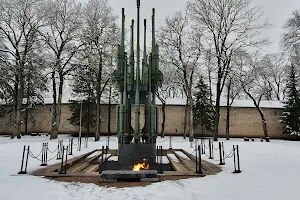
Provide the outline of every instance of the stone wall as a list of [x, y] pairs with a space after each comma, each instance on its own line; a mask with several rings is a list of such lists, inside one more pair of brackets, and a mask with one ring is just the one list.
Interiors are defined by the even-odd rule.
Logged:
[[[231, 107], [230, 124], [230, 137], [263, 137], [262, 123], [258, 111], [254, 108], [243, 108]], [[173, 105], [166, 105], [165, 135], [181, 135], [183, 134], [185, 106]], [[34, 124], [29, 121], [28, 132], [37, 132], [41, 133], [50, 132], [51, 130], [52, 105], [37, 105], [37, 109], [32, 112], [32, 116], [36, 119]], [[282, 114], [282, 109], [262, 108], [266, 118], [268, 133], [271, 138], [285, 138], [288, 136], [281, 134], [283, 125], [278, 122], [278, 116]], [[68, 104], [63, 104], [62, 109], [61, 122], [59, 130], [59, 133], [63, 134], [78, 133], [80, 127], [71, 125], [67, 119], [72, 115]], [[108, 130], [108, 105], [101, 105], [101, 119], [102, 117], [101, 130], [102, 134], [107, 134]], [[13, 128], [10, 122], [9, 115], [5, 118], [0, 118], [0, 134], [8, 134], [12, 132]], [[225, 137], [226, 117], [226, 108], [222, 106], [221, 110], [219, 131], [221, 137]], [[112, 105], [111, 112], [111, 132], [116, 133], [116, 105]], [[160, 134], [162, 121], [162, 109], [160, 105], [158, 109], [159, 113], [159, 136]], [[199, 127], [194, 130], [196, 135], [201, 135], [201, 128]], [[134, 128], [134, 106], [132, 109], [132, 125]], [[204, 130], [204, 136], [211, 136], [212, 134]], [[141, 129], [143, 126], [145, 120], [141, 117]], [[143, 106], [141, 106], [141, 116], [142, 116], [144, 112]], [[94, 132], [96, 128], [91, 128], [90, 131]], [[22, 129], [24, 133], [24, 125]], [[84, 133], [87, 130], [83, 129]]]

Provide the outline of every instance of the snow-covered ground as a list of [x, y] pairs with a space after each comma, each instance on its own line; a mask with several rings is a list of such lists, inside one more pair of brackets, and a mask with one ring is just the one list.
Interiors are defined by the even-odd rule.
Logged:
[[[300, 199], [298, 188], [300, 177], [299, 169], [300, 165], [300, 143], [277, 140], [273, 140], [269, 143], [263, 142], [245, 142], [240, 139], [233, 139], [229, 141], [224, 141], [225, 148], [225, 152], [230, 153], [233, 144], [238, 144], [240, 148], [241, 164], [242, 173], [238, 174], [233, 174], [233, 158], [227, 160], [222, 172], [216, 175], [175, 181], [167, 181], [152, 184], [146, 187], [122, 188], [104, 188], [93, 184], [71, 183], [58, 182], [27, 175], [16, 175], [20, 170], [21, 157], [23, 145], [29, 145], [32, 151], [36, 156], [40, 151], [42, 146], [42, 142], [49, 142], [49, 146], [50, 150], [54, 150], [57, 145], [57, 141], [49, 141], [48, 137], [44, 136], [36, 137], [24, 137], [20, 140], [11, 140], [7, 137], [0, 136], [0, 200], [17, 200], [21, 199], [32, 200], [81, 200], [85, 199], [90, 200], [110, 199], [115, 200], [163, 200], [170, 199], [174, 200], [178, 199], [191, 200], [260, 200], [296, 200]], [[100, 142], [94, 142], [90, 139], [87, 150], [82, 147], [82, 151], [79, 152], [74, 149], [74, 155], [77, 156], [107, 144], [103, 136]], [[172, 148], [183, 148], [192, 153], [194, 149], [190, 147], [190, 143], [180, 138], [172, 138]], [[28, 171], [39, 168], [40, 161], [29, 158]], [[169, 138], [158, 138], [158, 145], [163, 145], [163, 148], [169, 148]], [[115, 136], [110, 143], [110, 148], [117, 148]], [[60, 139], [64, 139], [64, 144], [68, 143], [68, 136], [60, 136]], [[54, 159], [47, 164], [52, 164], [58, 161]]]

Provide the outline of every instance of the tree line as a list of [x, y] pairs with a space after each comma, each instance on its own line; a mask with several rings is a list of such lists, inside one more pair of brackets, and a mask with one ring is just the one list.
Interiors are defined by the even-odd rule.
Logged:
[[[101, 123], [100, 114], [100, 108], [101, 96], [109, 80], [110, 73], [114, 67], [114, 62], [113, 58], [115, 54], [119, 29], [116, 22], [117, 18], [107, 0], [89, 0], [85, 5], [72, 0], [0, 0], [0, 29], [1, 87], [0, 92], [2, 101], [11, 106], [10, 110], [5, 113], [10, 115], [14, 130], [11, 138], [22, 136], [20, 128], [24, 118], [24, 113], [28, 113], [31, 105], [37, 102], [43, 102], [43, 92], [52, 91], [53, 101], [51, 128], [51, 139], [57, 138], [58, 128], [60, 124], [62, 99], [66, 80], [69, 80], [73, 92], [82, 96], [97, 105], [96, 112], [96, 129], [95, 139], [99, 140]], [[25, 106], [22, 99], [26, 99]]]
[[[264, 17], [262, 9], [251, 5], [251, 0], [219, 0], [215, 1], [205, 0], [190, 0], [184, 9], [166, 18], [159, 30], [158, 35], [161, 47], [161, 60], [165, 77], [165, 84], [162, 91], [177, 89], [181, 90], [186, 99], [185, 123], [184, 132], [190, 136], [194, 135], [193, 129], [199, 125], [212, 133], [215, 141], [219, 138], [220, 103], [222, 99], [226, 99], [226, 138], [230, 139], [230, 108], [236, 98], [252, 100], [261, 118], [264, 137], [268, 137], [267, 124], [264, 113], [260, 106], [261, 100], [275, 100], [286, 103], [285, 109], [290, 109], [288, 105], [292, 94], [290, 90], [291, 70], [293, 66], [295, 74], [299, 74], [299, 65], [300, 19], [299, 11], [295, 10], [283, 26], [284, 33], [280, 40], [281, 51], [277, 53], [266, 53], [262, 49], [271, 43], [269, 39], [261, 36], [262, 31], [273, 27]], [[295, 86], [298, 93], [299, 85]], [[299, 124], [299, 114], [297, 119]], [[282, 120], [285, 124], [288, 122]]]
[[[261, 100], [289, 100], [294, 93], [290, 92], [291, 68], [296, 76], [300, 73], [298, 69], [299, 63], [300, 19], [298, 11], [294, 11], [290, 17], [283, 26], [284, 31], [281, 42], [282, 52], [271, 54], [264, 53], [261, 49], [270, 43], [268, 39], [261, 37], [262, 31], [272, 26], [265, 20], [261, 8], [251, 6], [251, 0], [189, 0], [184, 9], [166, 18], [157, 31], [158, 43], [160, 47], [160, 57], [161, 69], [164, 75], [164, 82], [157, 95], [164, 105], [166, 98], [178, 96], [186, 97], [184, 135], [194, 136], [194, 127], [200, 125], [213, 132], [214, 140], [218, 140], [221, 98], [226, 97], [227, 115], [226, 135], [229, 140], [230, 126], [230, 107], [236, 98], [251, 99], [261, 117], [264, 135], [268, 137], [265, 115], [260, 107]], [[87, 127], [96, 125], [95, 140], [99, 140], [101, 123], [101, 112], [100, 103], [109, 96], [112, 86], [110, 77], [115, 67], [116, 49], [120, 36], [120, 28], [117, 22], [117, 18], [107, 0], [89, 0], [85, 5], [74, 0], [0, 0], [0, 93], [1, 105], [9, 105], [9, 109], [0, 108], [1, 117], [9, 115], [14, 129], [12, 137], [21, 138], [21, 125], [30, 119], [34, 122], [34, 117], [30, 117], [30, 110], [34, 108], [34, 104], [43, 102], [43, 94], [51, 91], [53, 99], [51, 129], [51, 139], [57, 138], [61, 115], [61, 109], [64, 87], [68, 84], [75, 96], [87, 105], [95, 105], [96, 109], [95, 116], [88, 113], [85, 118], [89, 119]], [[71, 108], [75, 114], [70, 120], [74, 124], [78, 123], [78, 106]], [[294, 84], [298, 95], [298, 85]], [[88, 107], [83, 112], [91, 112]]]

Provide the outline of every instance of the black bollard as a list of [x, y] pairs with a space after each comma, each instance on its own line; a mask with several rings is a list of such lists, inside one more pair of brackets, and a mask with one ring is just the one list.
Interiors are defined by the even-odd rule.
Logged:
[[212, 151], [211, 144], [211, 140], [209, 140], [209, 159], [212, 159]]
[[195, 160], [196, 168], [196, 173], [198, 173], [198, 158], [197, 154], [198, 150], [197, 151], [197, 147], [195, 144], [195, 158], [196, 162]]
[[[233, 148], [234, 160], [234, 172], [232, 173], [241, 173], [240, 169], [239, 160], [238, 145], [235, 149], [235, 147], [233, 144]], [[236, 165], [236, 158], [237, 156], [238, 167], [237, 169]], [[237, 151], [237, 155], [236, 153]]]
[[47, 157], [48, 147], [48, 143], [43, 143], [42, 150], [42, 155], [41, 166], [47, 166]]
[[81, 151], [81, 144], [82, 142], [81, 137], [82, 136], [78, 137], [78, 144], [77, 151]]
[[199, 156], [198, 161], [199, 159], [198, 164], [198, 173], [200, 174], [204, 173], [202, 171], [202, 165], [201, 167], [202, 163], [201, 158], [200, 146], [198, 146], [198, 154]]
[[156, 162], [158, 165], [159, 161], [159, 146], [156, 146]]
[[201, 154], [205, 154], [205, 140], [201, 139]]
[[239, 152], [239, 147], [237, 144], [236, 148], [237, 152], [237, 171], [234, 173], [241, 173], [240, 166]]
[[99, 174], [101, 174], [103, 170], [103, 164], [104, 150], [104, 146], [102, 146], [102, 150], [101, 153], [102, 151], [101, 155], [101, 159], [99, 165]]
[[63, 144], [63, 140], [58, 140], [58, 145], [57, 150], [58, 148], [57, 153], [57, 160], [62, 159]]
[[[30, 147], [29, 145], [26, 149], [26, 145], [24, 145], [21, 164], [21, 169], [19, 173], [17, 174], [27, 174], [27, 170], [28, 160]], [[25, 163], [25, 168], [24, 165], [24, 161]], [[26, 159], [25, 157], [26, 155]], [[24, 167], [24, 171], [23, 169]]]
[[214, 144], [212, 140], [211, 145], [211, 151], [212, 159], [214, 159]]
[[108, 134], [108, 139], [107, 143], [109, 143], [107, 145], [109, 149], [109, 144], [110, 136]]
[[105, 171], [106, 169], [108, 158], [108, 152], [109, 148], [110, 147], [106, 146], [105, 153], [104, 165], [103, 166]]
[[28, 146], [27, 151], [26, 161], [25, 168], [25, 173], [27, 173], [28, 160], [29, 156], [30, 146]]
[[163, 172], [162, 166], [162, 162], [163, 150], [161, 145], [160, 147], [160, 160], [159, 164], [160, 162], [159, 169], [159, 173], [162, 174]]
[[222, 153], [223, 155], [222, 150], [222, 146], [220, 141], [219, 144], [219, 149], [220, 161], [219, 165], [223, 165], [226, 163], [223, 163], [223, 158]]
[[73, 138], [70, 138], [69, 141], [69, 151], [68, 155], [72, 155], [73, 147]]
[[[24, 145], [22, 157], [21, 165], [21, 169], [19, 173], [19, 174], [23, 174], [24, 173], [23, 168], [24, 161], [25, 157], [26, 145]], [[26, 172], [25, 171], [25, 173], [26, 173]]]
[[172, 136], [169, 136], [169, 149], [172, 149]]
[[68, 152], [67, 154], [68, 150], [68, 146], [65, 148], [63, 145], [62, 155], [61, 166], [61, 170], [60, 168], [59, 174], [66, 174], [67, 172], [66, 167], [67, 169], [67, 158]]
[[225, 164], [225, 154], [224, 147], [224, 143], [222, 141], [222, 147], [223, 161], [224, 166]]

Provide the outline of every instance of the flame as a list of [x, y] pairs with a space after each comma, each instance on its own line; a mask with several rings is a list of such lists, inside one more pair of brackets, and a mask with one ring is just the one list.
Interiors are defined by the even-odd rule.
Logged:
[[134, 165], [133, 170], [134, 171], [146, 170], [149, 169], [149, 164], [146, 164], [147, 159], [144, 158], [143, 161], [143, 163], [139, 163]]

